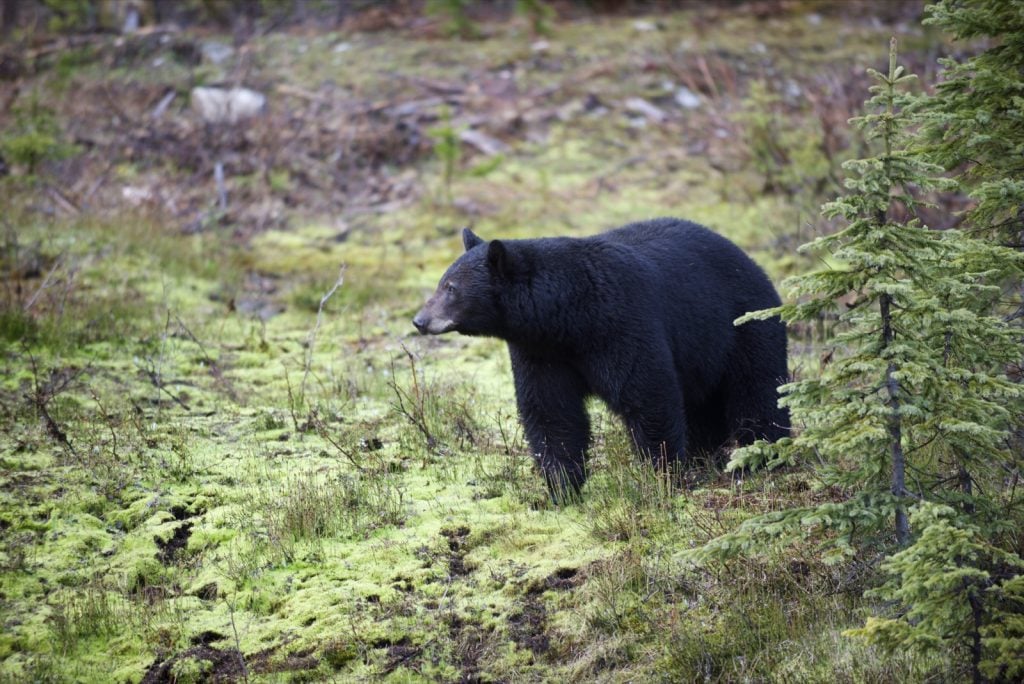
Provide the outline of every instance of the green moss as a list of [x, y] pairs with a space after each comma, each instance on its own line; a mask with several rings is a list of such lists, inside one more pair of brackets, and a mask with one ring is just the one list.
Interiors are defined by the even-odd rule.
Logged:
[[[828, 15], [812, 30], [802, 14], [760, 19], [721, 11], [713, 21], [684, 11], [656, 16], [660, 31], [640, 34], [626, 17], [559, 23], [547, 52], [533, 52], [522, 28], [496, 26], [490, 39], [470, 43], [392, 34], [290, 36], [275, 32], [251, 40], [254, 74], [315, 90], [326, 78], [366, 101], [403, 101], [415, 86], [514, 69], [520, 92], [537, 93], [537, 139], [516, 141], [489, 174], [469, 172], [483, 160], [464, 147], [451, 178], [452, 207], [436, 199], [444, 170], [431, 159], [388, 177], [413, 182], [419, 196], [394, 202], [381, 215], [347, 210], [321, 221], [292, 215], [289, 227], [261, 232], [236, 248], [225, 231], [181, 236], [172, 223], [136, 217], [18, 222], [18, 243], [64, 259], [56, 274], [70, 283], [63, 301], [46, 290], [31, 309], [10, 306], [1, 313], [0, 586], [7, 628], [0, 638], [0, 680], [138, 681], [155, 660], [183, 652], [204, 631], [223, 635], [217, 648], [239, 646], [250, 664], [260, 652], [282, 668], [294, 653], [321, 658], [316, 670], [250, 673], [250, 681], [326, 680], [452, 681], [471, 676], [498, 681], [695, 679], [901, 679], [910, 663], [881, 664], [877, 656], [840, 638], [859, 605], [825, 601], [826, 570], [812, 568], [813, 587], [790, 584], [787, 564], [699, 571], [676, 560], [677, 552], [783, 496], [758, 475], [737, 488], [710, 475], [692, 493], [661, 492], [647, 467], [633, 462], [623, 430], [595, 406], [594, 474], [582, 505], [555, 509], [534, 470], [517, 421], [507, 349], [496, 339], [415, 337], [409, 319], [462, 248], [457, 230], [470, 221], [483, 237], [581, 236], [652, 215], [679, 215], [707, 224], [743, 245], [776, 279], [804, 269], [811, 257], [793, 256], [791, 246], [808, 218], [792, 197], [762, 194], [760, 177], [731, 158], [685, 152], [690, 142], [711, 137], [746, 93], [727, 91], [730, 77], [744, 84], [753, 42], [764, 42], [774, 69], [805, 79], [810, 65], [861, 61], [879, 33], [846, 26]], [[669, 126], [633, 128], [621, 110], [624, 98], [667, 96], [678, 72], [658, 65], [707, 54], [724, 94]], [[83, 371], [48, 404], [75, 453], [54, 440], [27, 393], [55, 373]], [[152, 72], [183, 92], [204, 74], [166, 63]], [[73, 78], [133, 82], [138, 73], [76, 64]], [[172, 668], [181, 682], [207, 678], [208, 661], [182, 658]], [[559, 118], [591, 93], [605, 103], [607, 112]], [[276, 168], [268, 176], [272, 192], [292, 192], [302, 181]], [[809, 346], [794, 353], [794, 363], [814, 367], [818, 351]], [[315, 337], [316, 314], [344, 264], [344, 282], [324, 305]], [[112, 173], [126, 183], [142, 170], [123, 162]], [[819, 131], [800, 117], [793, 131]], [[806, 149], [799, 166], [820, 162]], [[231, 181], [260, 186], [257, 176]], [[332, 52], [342, 38], [351, 49]]]

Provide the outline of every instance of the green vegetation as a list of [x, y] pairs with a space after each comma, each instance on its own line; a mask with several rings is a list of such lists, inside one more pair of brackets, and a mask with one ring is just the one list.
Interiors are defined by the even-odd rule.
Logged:
[[[1014, 681], [1022, 676], [1019, 414], [1019, 284], [1018, 211], [1020, 28], [1000, 2], [940, 2], [930, 15], [959, 42], [962, 65], [949, 64], [932, 96], [907, 94], [913, 83], [895, 67], [880, 74], [861, 128], [849, 128], [894, 27], [812, 2], [769, 17], [729, 8], [626, 17], [582, 13], [574, 22], [556, 20], [546, 2], [517, 3], [544, 45], [529, 46], [523, 19], [497, 20], [470, 3], [433, 3], [438, 16], [474, 16], [473, 42], [443, 38], [372, 8], [345, 21], [382, 21], [373, 31], [258, 32], [215, 66], [187, 30], [165, 45], [128, 36], [89, 44], [91, 59], [37, 58], [0, 136], [12, 174], [0, 183], [0, 618], [0, 681], [734, 681]], [[679, 215], [710, 225], [747, 249], [777, 282], [795, 275], [783, 313], [790, 319], [792, 382], [786, 394], [801, 430], [780, 446], [734, 451], [735, 474], [697, 463], [679, 487], [634, 458], [626, 430], [596, 404], [592, 473], [579, 504], [555, 507], [534, 468], [515, 415], [507, 352], [495, 340], [415, 337], [409, 319], [459, 250], [457, 229], [469, 222], [485, 238], [585, 234], [651, 215]], [[268, 93], [268, 112], [235, 128], [199, 122], [185, 98], [192, 85], [241, 73]], [[904, 59], [915, 64], [952, 48], [904, 14]], [[502, 154], [486, 155], [461, 136], [470, 130], [502, 143]], [[963, 190], [978, 200], [959, 227], [949, 228]], [[893, 488], [894, 445], [902, 449], [904, 482]], [[209, 2], [189, 8], [230, 15], [232, 3]], [[218, 207], [217, 162], [228, 200]]]
[[[846, 227], [803, 247], [830, 255], [833, 265], [789, 280], [791, 304], [746, 316], [741, 321], [779, 313], [788, 323], [809, 323], [831, 315], [836, 327], [821, 375], [782, 388], [801, 432], [774, 445], [761, 443], [735, 452], [730, 467], [776, 466], [817, 461], [821, 486], [840, 493], [836, 501], [788, 508], [753, 517], [703, 548], [699, 557], [720, 559], [785, 542], [817, 540], [834, 559], [883, 550], [886, 584], [866, 595], [888, 601], [887, 617], [869, 619], [865, 628], [850, 631], [890, 651], [926, 656], [950, 653], [956, 670], [969, 673], [973, 681], [1014, 679], [1024, 642], [1019, 626], [1024, 609], [1018, 586], [1023, 559], [1018, 555], [1015, 532], [1023, 518], [1017, 486], [1020, 464], [1013, 433], [1019, 424], [1022, 392], [1005, 372], [1020, 362], [1019, 330], [1008, 325], [1001, 293], [1005, 284], [1020, 282], [1020, 251], [982, 238], [994, 217], [1020, 216], [1019, 196], [1007, 191], [995, 202], [991, 190], [1005, 182], [1014, 188], [1016, 171], [997, 163], [965, 173], [968, 183], [981, 176], [978, 207], [968, 217], [979, 231], [932, 231], [915, 219], [893, 220], [895, 206], [914, 217], [920, 196], [960, 186], [931, 176], [941, 169], [928, 160], [962, 160], [988, 136], [963, 136], [963, 120], [1001, 107], [1001, 92], [971, 87], [970, 105], [962, 96], [968, 79], [991, 80], [991, 72], [948, 63], [954, 84], [944, 83], [934, 98], [908, 96], [899, 90], [911, 78], [899, 67], [893, 38], [888, 75], [872, 73], [879, 82], [868, 105], [873, 112], [857, 120], [879, 144], [878, 157], [847, 162], [849, 195], [824, 206], [826, 216], [843, 218]], [[957, 6], [945, 2], [931, 11], [947, 25], [978, 26], [994, 19], [991, 5]], [[922, 150], [910, 147], [910, 125], [921, 121], [941, 144]], [[1015, 125], [1000, 144], [1021, 144], [1024, 130]], [[1015, 64], [1000, 63], [998, 68], [1017, 75]]]
[[0, 154], [11, 163], [24, 167], [27, 176], [34, 176], [39, 165], [45, 161], [65, 158], [75, 153], [75, 147], [61, 141], [60, 130], [52, 110], [42, 105], [34, 96], [25, 107], [15, 107], [12, 112], [11, 124], [4, 130], [0, 132]]
[[469, 15], [470, 0], [426, 0], [425, 11], [429, 14], [441, 17], [445, 20], [444, 29], [448, 35], [465, 39], [479, 38], [479, 28]]
[[452, 185], [461, 155], [461, 146], [458, 133], [452, 125], [450, 111], [444, 109], [441, 113], [441, 124], [428, 131], [434, 142], [434, 152], [442, 166], [442, 178], [444, 197], [448, 206], [453, 205]]
[[1000, 548], [987, 541], [979, 528], [970, 524], [967, 517], [950, 507], [924, 502], [912, 510], [911, 522], [916, 533], [914, 543], [885, 560], [880, 567], [889, 578], [885, 584], [869, 593], [871, 597], [905, 608], [905, 613], [896, 617], [869, 617], [864, 628], [850, 631], [893, 652], [928, 654], [949, 650], [956, 654], [958, 663], [969, 663], [972, 681], [1014, 681], [1024, 674], [1019, 656], [1024, 648], [1024, 631], [1021, 627], [1021, 613], [1024, 606], [1024, 587], [1021, 580], [1024, 561], [1019, 555]]
[[977, 204], [969, 213], [971, 224], [977, 228], [987, 228], [1015, 242], [1019, 241], [1021, 209], [1024, 204], [1024, 182], [1021, 178], [1020, 152], [1024, 131], [1024, 117], [1019, 106], [1024, 83], [1022, 68], [1024, 64], [1024, 22], [1018, 2], [978, 1], [962, 4], [941, 0], [930, 7], [926, 23], [939, 26], [960, 40], [981, 37], [996, 40], [996, 45], [964, 60], [942, 59], [945, 72], [934, 97], [925, 99], [923, 120], [930, 144], [925, 154], [948, 169], [959, 169], [958, 177]]
[[[913, 214], [918, 203], [910, 188], [926, 194], [941, 184], [927, 175], [938, 170], [907, 148], [908, 99], [898, 91], [911, 77], [897, 66], [894, 40], [888, 75], [873, 72], [878, 82], [868, 107], [874, 112], [856, 120], [879, 145], [879, 157], [847, 162], [849, 195], [824, 206], [826, 216], [843, 218], [846, 227], [803, 247], [830, 256], [835, 265], [788, 280], [790, 303], [740, 320], [779, 314], [789, 323], [810, 323], [830, 315], [836, 321], [828, 362], [818, 377], [791, 384], [783, 391], [801, 432], [774, 445], [761, 444], [734, 452], [732, 467], [756, 466], [765, 458], [769, 467], [818, 459], [830, 465], [821, 472], [823, 486], [850, 492], [846, 501], [774, 514], [747, 522], [742, 538], [763, 523], [770, 537], [787, 527], [815, 529], [842, 553], [854, 552], [854, 534], [870, 537], [894, 521], [897, 543], [905, 546], [910, 540], [904, 497], [952, 499], [970, 512], [987, 503], [1003, 513], [1006, 503], [975, 480], [1001, 478], [999, 463], [1013, 465], [1013, 456], [1005, 445], [1014, 412], [1006, 407], [1020, 398], [1019, 386], [1005, 378], [1005, 369], [1019, 354], [1015, 331], [989, 312], [1000, 297], [1000, 283], [1015, 274], [1019, 260], [1016, 250], [996, 247], [957, 231], [933, 232], [915, 220], [900, 222], [891, 219], [894, 203]], [[983, 502], [972, 495], [977, 487], [988, 492]], [[726, 545], [734, 550], [738, 538], [731, 535]], [[947, 481], [949, 471], [961, 474], [953, 483]], [[907, 485], [907, 470], [913, 470], [914, 484]]]
[[553, 7], [543, 0], [517, 0], [516, 5], [516, 11], [528, 19], [532, 33], [538, 36], [548, 36], [552, 35], [551, 23], [555, 16], [555, 11]]

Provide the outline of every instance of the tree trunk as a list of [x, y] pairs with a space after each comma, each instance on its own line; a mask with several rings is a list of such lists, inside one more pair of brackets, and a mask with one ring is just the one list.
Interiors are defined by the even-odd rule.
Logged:
[[[887, 403], [889, 408], [888, 427], [891, 449], [892, 469], [891, 493], [898, 498], [905, 495], [905, 458], [902, 447], [902, 427], [900, 413], [899, 384], [894, 375], [896, 368], [891, 360], [886, 367], [885, 384], [888, 397]], [[888, 349], [893, 341], [893, 335], [891, 315], [891, 295], [883, 294], [880, 299], [880, 310], [882, 322], [883, 349]], [[903, 503], [897, 503], [895, 518], [896, 535], [899, 546], [906, 546], [910, 539], [909, 521]]]
[[0, 36], [7, 37], [16, 25], [18, 18], [18, 5], [21, 0], [2, 0], [2, 25], [0, 25]]
[[971, 609], [973, 626], [971, 633], [971, 671], [973, 684], [982, 684], [985, 680], [980, 669], [980, 665], [982, 653], [981, 630], [983, 619], [983, 606], [976, 587], [972, 586], [967, 588], [968, 601]]

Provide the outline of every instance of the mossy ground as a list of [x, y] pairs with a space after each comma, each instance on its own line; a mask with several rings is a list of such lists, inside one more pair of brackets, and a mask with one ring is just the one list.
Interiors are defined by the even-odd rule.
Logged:
[[[800, 7], [783, 15], [683, 12], [650, 17], [651, 32], [634, 18], [594, 18], [558, 25], [548, 47], [538, 50], [518, 22], [494, 26], [483, 41], [463, 42], [389, 34], [268, 35], [250, 46], [260, 79], [314, 88], [328, 76], [363, 96], [387, 97], [411, 79], [462, 80], [510, 70], [544, 116], [530, 122], [489, 174], [471, 172], [478, 160], [460, 157], [447, 189], [440, 161], [429, 157], [379, 173], [416, 188], [405, 200], [368, 212], [356, 206], [319, 219], [295, 208], [284, 226], [238, 234], [214, 221], [187, 235], [147, 211], [44, 220], [32, 207], [45, 186], [11, 178], [4, 265], [10, 276], [3, 315], [0, 460], [0, 679], [19, 681], [201, 681], [215, 676], [260, 681], [388, 681], [665, 680], [882, 681], [924, 679], [936, 664], [884, 659], [840, 633], [864, 619], [857, 565], [823, 566], [807, 548], [712, 568], [693, 566], [683, 553], [753, 513], [823, 495], [806, 472], [733, 479], [711, 466], [693, 471], [687, 487], [673, 489], [632, 458], [622, 427], [596, 404], [593, 476], [581, 504], [552, 507], [522, 443], [504, 345], [492, 340], [415, 337], [409, 320], [460, 247], [456, 229], [469, 221], [484, 238], [590, 234], [631, 220], [673, 214], [708, 224], [745, 247], [777, 281], [811, 263], [793, 248], [824, 226], [814, 213], [852, 141], [829, 142], [821, 129], [830, 114], [802, 95], [762, 102], [748, 95], [752, 80], [827, 96], [831, 75], [845, 83], [881, 61], [892, 30], [928, 44], [912, 25], [883, 26], [845, 14], [812, 14]], [[103, 73], [87, 65], [37, 79], [38, 97], [61, 97], [69, 80], [123, 83], [141, 78], [131, 67]], [[812, 332], [793, 331], [793, 372], [814, 372], [816, 353]], [[664, 126], [625, 111], [621, 102], [643, 96], [672, 114]], [[704, 102], [693, 110], [672, 108], [672, 91], [689, 78]], [[117, 171], [126, 183], [175, 169], [137, 162]], [[771, 179], [756, 162], [777, 138], [788, 141]], [[169, 61], [146, 76], [179, 86], [192, 75]], [[278, 172], [269, 190], [287, 194], [291, 177]], [[229, 179], [229, 190], [242, 192], [248, 180]], [[320, 305], [344, 266], [340, 287]]]

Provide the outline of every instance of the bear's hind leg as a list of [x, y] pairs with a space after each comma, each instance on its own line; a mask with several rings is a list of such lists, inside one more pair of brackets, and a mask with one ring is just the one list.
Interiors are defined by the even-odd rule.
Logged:
[[730, 432], [722, 402], [721, 392], [716, 392], [703, 403], [686, 407], [687, 429], [687, 457], [691, 462], [695, 460], [699, 463], [711, 463], [720, 459], [723, 448], [729, 440]]
[[773, 442], [789, 434], [790, 422], [788, 409], [778, 407], [779, 394], [778, 387], [787, 381], [785, 329], [777, 320], [764, 321], [753, 321], [739, 326], [743, 356], [731, 364], [732, 370], [728, 382], [725, 402], [726, 416], [731, 434], [741, 446], [750, 445], [754, 440], [763, 439]]
[[660, 468], [674, 467], [687, 456], [688, 440], [686, 417], [682, 392], [677, 383], [670, 381], [675, 376], [670, 372], [656, 373], [657, 363], [645, 372], [639, 368], [635, 368], [617, 400], [610, 403], [612, 409], [624, 419], [636, 447], [642, 456], [649, 459]]

